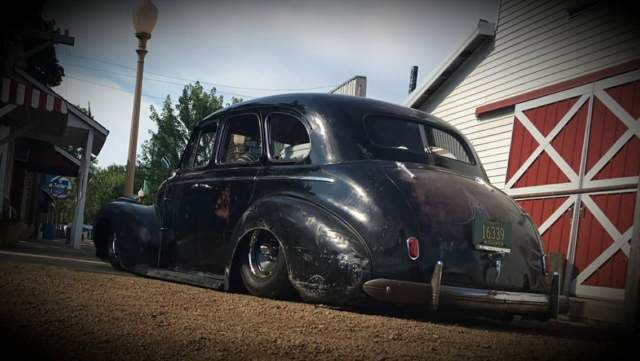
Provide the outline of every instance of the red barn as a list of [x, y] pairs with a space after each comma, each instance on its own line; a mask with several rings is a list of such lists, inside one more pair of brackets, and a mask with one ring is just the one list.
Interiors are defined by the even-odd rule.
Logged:
[[[602, 318], [620, 322], [629, 318], [637, 320], [639, 252], [639, 221], [638, 190], [640, 165], [640, 26], [631, 3], [615, 1], [547, 1], [501, 0], [496, 25], [481, 20], [476, 30], [449, 59], [409, 96], [404, 104], [432, 113], [460, 129], [475, 146], [492, 183], [516, 198], [537, 224], [549, 257], [549, 264], [563, 274], [563, 293], [572, 297], [572, 305], [589, 304], [585, 299], [603, 300], [606, 307], [614, 310]], [[626, 300], [628, 315], [621, 313]]]

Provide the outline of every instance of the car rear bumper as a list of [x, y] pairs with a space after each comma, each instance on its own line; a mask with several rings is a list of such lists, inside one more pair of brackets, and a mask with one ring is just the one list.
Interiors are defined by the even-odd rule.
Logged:
[[541, 293], [517, 292], [449, 286], [440, 284], [442, 276], [442, 263], [438, 262], [436, 266], [430, 283], [426, 283], [385, 279], [374, 279], [367, 282], [363, 285], [363, 289], [370, 297], [383, 302], [402, 304], [420, 304], [429, 306], [434, 311], [441, 307], [465, 309], [469, 310], [518, 314], [543, 318], [556, 318], [560, 310], [559, 279], [558, 273], [554, 274], [547, 294]]

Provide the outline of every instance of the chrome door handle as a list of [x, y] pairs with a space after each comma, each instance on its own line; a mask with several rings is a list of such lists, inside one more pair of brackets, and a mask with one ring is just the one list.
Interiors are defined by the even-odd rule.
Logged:
[[212, 189], [212, 186], [208, 185], [209, 184], [200, 183], [196, 183], [191, 186], [191, 188], [194, 190], [207, 190]]

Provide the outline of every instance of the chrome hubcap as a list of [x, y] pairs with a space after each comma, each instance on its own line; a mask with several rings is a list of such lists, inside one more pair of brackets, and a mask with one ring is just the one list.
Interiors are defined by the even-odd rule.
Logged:
[[112, 239], [111, 248], [114, 259], [118, 259], [117, 239], [117, 236], [114, 232]]
[[253, 274], [259, 277], [268, 277], [272, 275], [275, 269], [279, 255], [279, 246], [278, 242], [265, 232], [256, 231], [252, 236], [249, 253], [250, 268]]

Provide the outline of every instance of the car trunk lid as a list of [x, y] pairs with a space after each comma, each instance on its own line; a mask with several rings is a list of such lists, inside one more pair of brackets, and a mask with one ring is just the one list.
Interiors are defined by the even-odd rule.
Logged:
[[446, 267], [442, 282], [453, 285], [511, 290], [529, 290], [544, 289], [544, 276], [541, 246], [536, 232], [526, 213], [505, 194], [478, 177], [472, 178], [438, 167], [424, 164], [396, 162], [395, 166], [386, 168], [387, 174], [404, 196], [414, 211], [419, 229], [421, 256], [419, 260], [422, 276], [427, 280], [436, 261], [442, 261]]

